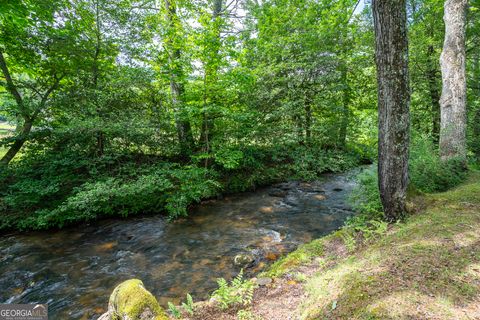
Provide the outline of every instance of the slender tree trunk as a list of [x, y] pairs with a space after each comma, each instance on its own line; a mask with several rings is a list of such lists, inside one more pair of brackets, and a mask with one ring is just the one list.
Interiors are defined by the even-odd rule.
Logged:
[[0, 68], [4, 77], [6, 81], [7, 89], [15, 99], [20, 114], [23, 119], [25, 119], [24, 123], [14, 143], [9, 149], [5, 155], [1, 158], [0, 162], [0, 166], [7, 166], [20, 150], [24, 144], [31, 130], [32, 124], [31, 120], [28, 116], [28, 112], [25, 107], [23, 99], [14, 83], [12, 78], [1, 48], [0, 49]]
[[440, 60], [442, 75], [442, 92], [440, 101], [441, 109], [440, 150], [441, 160], [446, 161], [456, 157], [466, 163], [466, 82], [465, 59], [465, 40], [467, 0], [446, 0], [444, 9], [445, 37], [443, 49]]
[[350, 87], [348, 83], [348, 75], [347, 66], [344, 64], [342, 72], [342, 80], [344, 88], [343, 93], [342, 101], [343, 105], [338, 140], [339, 146], [344, 149], [346, 145], [346, 140], [348, 127], [350, 119], [350, 112], [349, 108], [350, 100]]
[[32, 128], [33, 122], [29, 119], [24, 121], [24, 123], [20, 131], [13, 144], [2, 158], [0, 161], [0, 167], [5, 166], [7, 166], [10, 162], [17, 154], [21, 149], [27, 140]]
[[379, 188], [386, 219], [390, 221], [395, 221], [402, 218], [405, 213], [405, 204], [408, 179], [409, 133], [409, 106], [410, 102], [408, 64], [408, 47], [406, 17], [406, 0], [373, 0], [373, 10], [376, 44], [376, 57], [378, 92], [379, 124], [379, 149], [378, 170]]
[[430, 96], [431, 100], [432, 128], [432, 137], [435, 144], [438, 145], [439, 141], [440, 129], [440, 91], [438, 85], [438, 79], [437, 77], [438, 73], [436, 69], [432, 60], [432, 56], [434, 55], [434, 49], [433, 45], [430, 45], [427, 50], [427, 67], [426, 74], [429, 87]]
[[307, 145], [311, 144], [311, 134], [312, 116], [311, 103], [311, 99], [308, 98], [306, 101], [305, 106], [305, 142]]
[[[172, 105], [174, 113], [177, 135], [180, 145], [181, 153], [184, 155], [189, 155], [194, 148], [194, 141], [190, 121], [186, 119], [185, 113], [183, 109], [183, 100], [184, 87], [182, 81], [183, 72], [182, 70], [181, 61], [182, 53], [180, 48], [178, 48], [173, 37], [167, 40], [167, 44], [169, 52], [170, 78], [170, 89]], [[175, 3], [169, 0], [165, 0], [166, 19], [172, 31], [179, 27], [176, 24], [178, 19], [176, 11], [176, 7]]]
[[40, 99], [37, 109], [32, 111], [25, 107], [22, 96], [15, 85], [12, 78], [1, 48], [0, 49], [0, 69], [6, 81], [6, 86], [8, 91], [14, 98], [18, 108], [19, 114], [23, 120], [23, 124], [21, 128], [17, 128], [16, 132], [19, 132], [13, 144], [6, 153], [0, 160], [0, 167], [7, 166], [21, 149], [27, 140], [32, 128], [34, 122], [40, 112], [44, 109], [51, 94], [58, 86], [63, 76], [58, 77], [54, 74], [54, 83], [48, 88], [44, 94], [39, 97]]
[[[99, 63], [101, 51], [102, 41], [101, 27], [100, 12], [100, 5], [98, 0], [95, 3], [95, 22], [96, 26], [95, 33], [96, 39], [92, 70], [92, 82], [94, 93], [94, 101], [97, 115], [101, 120], [102, 116], [102, 111], [99, 103], [98, 94], [99, 92], [98, 85], [100, 74], [99, 67]], [[104, 154], [105, 144], [105, 136], [102, 130], [102, 124], [100, 123], [96, 133], [96, 152], [98, 156], [102, 156]]]
[[[477, 159], [480, 160], [480, 107], [477, 106], [475, 113], [473, 124], [473, 148]], [[473, 79], [474, 92], [478, 98], [480, 95], [480, 51], [477, 51], [474, 58], [474, 66], [473, 75], [474, 81]]]
[[202, 128], [200, 138], [204, 151], [208, 153], [209, 151], [209, 141], [213, 132], [214, 124], [211, 113], [207, 109], [209, 103], [217, 104], [218, 102], [217, 93], [215, 92], [216, 88], [212, 88], [216, 83], [218, 79], [218, 75], [219, 61], [218, 62], [220, 47], [221, 46], [220, 39], [221, 34], [220, 25], [218, 19], [220, 19], [223, 8], [224, 0], [214, 0], [212, 14], [212, 23], [215, 29], [215, 39], [216, 45], [212, 46], [213, 50], [211, 57], [213, 57], [212, 61], [206, 61], [204, 83], [204, 106], [202, 122]]

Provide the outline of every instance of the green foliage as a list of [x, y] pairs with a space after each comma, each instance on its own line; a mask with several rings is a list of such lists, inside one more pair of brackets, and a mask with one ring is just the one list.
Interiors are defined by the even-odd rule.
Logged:
[[225, 279], [221, 278], [217, 280], [218, 285], [218, 289], [215, 290], [212, 295], [212, 298], [219, 302], [221, 309], [227, 309], [232, 306], [237, 305], [247, 306], [252, 302], [254, 290], [256, 286], [253, 282], [247, 279], [243, 279], [243, 270], [241, 270], [239, 274], [229, 283]]
[[193, 316], [194, 312], [194, 308], [193, 299], [191, 295], [187, 293], [186, 299], [186, 303], [182, 303], [182, 306], [187, 313], [191, 316]]
[[322, 173], [329, 172], [341, 172], [355, 167], [359, 162], [359, 155], [353, 152], [342, 151], [338, 150], [324, 150], [319, 146], [283, 145], [269, 148], [256, 148], [250, 147], [242, 149], [243, 157], [238, 167], [235, 171], [230, 172], [226, 185], [226, 190], [233, 191], [244, 191], [258, 186], [289, 179], [298, 179], [306, 181], [310, 181], [318, 178]]
[[254, 315], [252, 311], [243, 309], [242, 309], [237, 312], [237, 320], [261, 320], [261, 317]]
[[[427, 193], [443, 191], [450, 189], [462, 182], [465, 178], [467, 173], [466, 169], [460, 161], [452, 160], [445, 163], [441, 161], [437, 151], [428, 137], [415, 137], [411, 147], [409, 165], [409, 172], [411, 188]], [[376, 165], [372, 165], [358, 174], [356, 178], [358, 184], [350, 196], [350, 201], [354, 209], [359, 214], [348, 220], [347, 225], [353, 226], [367, 237], [375, 236], [384, 232], [382, 206], [378, 186], [378, 179]]]
[[[117, 215], [125, 216], [148, 212], [167, 212], [170, 218], [186, 215], [188, 206], [193, 203], [217, 194], [221, 186], [214, 178], [211, 171], [193, 166], [181, 166], [177, 164], [167, 163], [144, 166], [126, 164], [117, 166], [114, 176], [109, 176], [111, 168], [103, 168], [110, 162], [106, 160], [93, 165], [86, 160], [79, 162], [65, 156], [59, 159], [46, 158], [41, 166], [31, 167], [29, 163], [20, 164], [8, 173], [15, 175], [13, 184], [10, 180], [13, 176], [7, 175], [4, 179], [3, 203], [7, 212], [19, 210], [32, 212], [27, 216], [20, 219], [8, 220], [8, 215], [2, 219], [3, 227], [17, 227], [21, 229], [42, 229], [50, 227], [59, 227], [76, 222]], [[73, 174], [87, 170], [83, 175]]]
[[219, 149], [215, 154], [215, 161], [226, 169], [234, 169], [238, 168], [243, 158], [243, 152], [239, 150], [229, 149]]
[[[194, 314], [194, 308], [193, 299], [191, 295], [187, 293], [186, 300], [186, 302], [182, 302], [182, 308], [191, 316], [195, 315]], [[171, 302], [170, 301], [166, 304], [168, 304], [168, 309], [174, 318], [178, 319], [182, 318], [182, 314], [180, 310]]]
[[343, 230], [342, 229], [341, 237], [343, 241], [346, 248], [347, 248], [348, 252], [354, 252], [356, 248], [356, 244], [355, 233], [351, 232], [351, 230], [347, 229]]
[[376, 165], [373, 165], [361, 171], [357, 176], [357, 186], [353, 191], [350, 197], [350, 202], [354, 210], [358, 212], [360, 216], [357, 216], [353, 219], [360, 220], [358, 219], [366, 220], [382, 218], [383, 217], [382, 210], [383, 210], [378, 187], [378, 179]]
[[180, 310], [171, 302], [169, 300], [168, 305], [168, 310], [176, 319], [180, 319], [182, 315], [181, 314]]
[[461, 162], [454, 159], [447, 162], [442, 162], [439, 157], [438, 152], [434, 147], [430, 140], [423, 136], [419, 136], [413, 143], [410, 154], [409, 168], [410, 180], [414, 187], [420, 191], [429, 193], [443, 191], [447, 190], [461, 183], [466, 178], [466, 169]]

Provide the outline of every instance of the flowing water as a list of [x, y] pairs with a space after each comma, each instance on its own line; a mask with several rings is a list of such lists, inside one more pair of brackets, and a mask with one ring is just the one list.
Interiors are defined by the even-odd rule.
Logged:
[[270, 262], [301, 244], [339, 228], [351, 213], [347, 204], [347, 197], [354, 184], [346, 175], [325, 175], [324, 180], [311, 183], [289, 182], [251, 192], [226, 197], [222, 200], [208, 201], [194, 208], [188, 218], [169, 223], [160, 215], [108, 220], [89, 225], [49, 232], [7, 235], [0, 238], [0, 303], [48, 303], [50, 319], [96, 319], [100, 313], [104, 312], [111, 292], [116, 285], [126, 279], [139, 278], [164, 306], [169, 301], [176, 303], [188, 293], [192, 294], [195, 300], [206, 298], [216, 286], [216, 277], [230, 278], [238, 273], [241, 267], [234, 264], [234, 256], [245, 253], [255, 260], [247, 266], [246, 271], [250, 274], [260, 271]]

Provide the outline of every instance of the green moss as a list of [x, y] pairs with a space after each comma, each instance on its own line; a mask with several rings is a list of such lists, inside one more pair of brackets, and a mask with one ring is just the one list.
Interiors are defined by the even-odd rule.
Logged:
[[150, 292], [146, 290], [141, 280], [135, 279], [131, 279], [122, 283], [115, 288], [109, 300], [109, 310], [111, 310], [111, 320], [120, 320], [126, 317], [133, 320], [140, 319], [141, 314], [148, 308], [155, 316], [154, 320], [168, 320], [168, 318], [163, 310], [158, 303], [154, 296]]
[[315, 240], [309, 243], [303, 245], [293, 252], [283, 257], [277, 261], [271, 266], [266, 274], [270, 277], [278, 277], [290, 271], [303, 264], [307, 263], [311, 261], [316, 257], [322, 256], [324, 252], [324, 242], [330, 238], [326, 237], [324, 238]]

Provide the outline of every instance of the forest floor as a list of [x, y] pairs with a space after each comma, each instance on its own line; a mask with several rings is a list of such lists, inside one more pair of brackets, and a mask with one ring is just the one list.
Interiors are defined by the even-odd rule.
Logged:
[[357, 239], [353, 248], [351, 244], [346, 247], [342, 230], [307, 244], [275, 263], [266, 275], [273, 278], [273, 283], [256, 289], [252, 305], [244, 311], [242, 318], [237, 315], [238, 309], [221, 312], [209, 303], [200, 305], [192, 318], [205, 320], [238, 319], [252, 320], [325, 319], [480, 319], [480, 172], [472, 172], [468, 180], [459, 187], [444, 193], [419, 196], [411, 200], [416, 212], [404, 222], [389, 227], [385, 234], [367, 242]]

